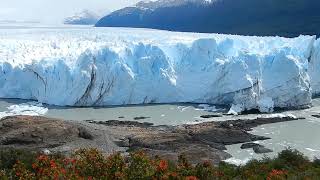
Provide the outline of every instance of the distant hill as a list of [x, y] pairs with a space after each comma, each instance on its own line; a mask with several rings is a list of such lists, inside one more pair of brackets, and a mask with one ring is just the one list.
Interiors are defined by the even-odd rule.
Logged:
[[97, 27], [109, 26], [112, 27], [137, 27], [161, 29], [175, 31], [198, 32], [219, 33], [249, 35], [260, 35], [265, 36], [274, 35], [290, 37], [297, 36], [301, 34], [311, 34], [320, 35], [320, 0], [210, 0], [159, 0], [155, 2], [142, 2], [138, 3], [133, 7], [127, 7], [114, 12], [100, 19], [96, 24]]
[[81, 12], [76, 14], [73, 16], [69, 17], [64, 20], [64, 24], [82, 25], [93, 25], [99, 20], [99, 16], [94, 13], [87, 10], [85, 10]]

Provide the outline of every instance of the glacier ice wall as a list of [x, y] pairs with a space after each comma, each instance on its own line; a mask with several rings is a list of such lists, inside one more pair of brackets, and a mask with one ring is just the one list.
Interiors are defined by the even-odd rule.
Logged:
[[311, 58], [310, 60], [308, 72], [309, 72], [311, 86], [312, 90], [312, 94], [315, 96], [319, 96], [320, 94], [320, 39], [318, 39], [314, 44], [314, 45]]
[[[32, 99], [44, 103], [57, 105], [86, 106], [184, 102], [235, 105], [238, 110], [258, 109], [264, 112], [272, 111], [274, 107], [288, 108], [308, 105], [311, 101], [311, 93], [320, 90], [319, 72], [320, 46], [313, 36], [302, 36], [290, 39], [278, 37], [250, 37], [227, 35], [184, 33], [178, 33], [162, 31], [106, 28], [102, 30], [94, 29], [90, 31], [81, 30], [73, 31], [31, 31], [8, 34], [0, 33], [0, 84], [0, 98], [13, 98]], [[315, 69], [309, 68], [309, 60], [311, 65]]]

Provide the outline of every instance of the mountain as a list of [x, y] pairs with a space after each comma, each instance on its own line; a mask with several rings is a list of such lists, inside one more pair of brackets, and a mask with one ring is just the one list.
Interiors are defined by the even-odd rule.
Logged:
[[138, 8], [153, 10], [159, 8], [173, 7], [177, 7], [182, 6], [187, 4], [200, 5], [207, 5], [211, 3], [211, 0], [159, 0], [157, 1], [141, 1], [136, 4], [135, 7]]
[[140, 2], [132, 7], [127, 7], [114, 12], [100, 19], [96, 24], [97, 27], [109, 26], [112, 27], [132, 27], [151, 28], [176, 31], [192, 32], [215, 33], [235, 34], [244, 35], [272, 36], [276, 35], [280, 36], [293, 37], [303, 34], [309, 34], [320, 35], [320, 11], [318, 11], [320, 4], [320, 0], [210, 0], [159, 0], [154, 2]]
[[94, 13], [89, 11], [90, 10], [83, 10], [83, 11], [74, 15], [75, 16], [68, 17], [64, 20], [64, 24], [82, 25], [93, 25], [99, 20], [99, 16]]

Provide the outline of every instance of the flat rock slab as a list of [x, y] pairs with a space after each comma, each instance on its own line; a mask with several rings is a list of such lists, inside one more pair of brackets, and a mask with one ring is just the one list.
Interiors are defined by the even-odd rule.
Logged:
[[221, 117], [224, 115], [219, 114], [216, 114], [212, 115], [202, 115], [199, 117], [204, 118], [206, 119], [209, 118]]
[[152, 117], [147, 117], [142, 116], [138, 117], [134, 117], [134, 120], [139, 120], [148, 119]]
[[316, 118], [320, 118], [320, 114], [316, 114], [318, 115], [311, 115], [311, 116]]
[[258, 154], [260, 154], [274, 152], [270, 149], [269, 149], [262, 145], [255, 143], [244, 143], [246, 144], [242, 144], [240, 148], [243, 149], [248, 149], [252, 148], [255, 153]]
[[153, 126], [153, 123], [144, 122], [142, 123], [135, 121], [123, 121], [115, 120], [99, 121], [87, 120], [86, 122], [95, 124], [99, 124], [109, 126], [129, 126], [144, 127], [148, 127]]
[[267, 124], [277, 123], [281, 122], [292, 121], [301, 119], [302, 118], [298, 118], [289, 116], [284, 116], [286, 117], [269, 117], [271, 118], [263, 117], [259, 117], [255, 119], [244, 119], [232, 120], [217, 122], [217, 126], [223, 127], [226, 128], [235, 128], [242, 129], [248, 131], [252, 130], [250, 129], [260, 125]]
[[257, 146], [253, 147], [253, 149], [256, 154], [261, 154], [274, 152], [272, 150], [260, 145], [261, 146]]
[[257, 146], [261, 146], [259, 144], [255, 143], [244, 143], [246, 144], [242, 144], [240, 148], [243, 149], [249, 149]]
[[223, 151], [212, 148], [202, 144], [186, 144], [181, 146], [178, 150], [174, 151], [166, 150], [161, 150], [144, 148], [140, 149], [142, 150], [152, 157], [156, 157], [156, 156], [160, 157], [164, 159], [168, 159], [174, 161], [178, 161], [178, 157], [183, 154], [188, 160], [190, 162], [195, 165], [202, 162], [206, 161], [210, 161], [214, 163], [215, 164], [217, 164], [223, 160], [233, 157], [231, 155]]
[[211, 128], [211, 129], [198, 132], [194, 133], [191, 135], [194, 140], [201, 141], [212, 142], [225, 145], [228, 145], [241, 143], [254, 141], [259, 140], [264, 140], [269, 139], [269, 138], [261, 136], [253, 135], [243, 130], [235, 129], [228, 129], [216, 127], [217, 128]]
[[[271, 118], [260, 118], [248, 120], [247, 119], [241, 120], [218, 122], [209, 122], [191, 125], [171, 126], [154, 126], [146, 125], [143, 123], [123, 121], [108, 121], [103, 124], [118, 131], [118, 134], [126, 132], [127, 136], [119, 138], [116, 142], [119, 146], [127, 147], [130, 150], [146, 150], [151, 155], [162, 155], [169, 159], [177, 159], [178, 155], [186, 153], [192, 161], [192, 163], [196, 163], [204, 159], [211, 160], [214, 164], [218, 164], [220, 161], [230, 157], [230, 155], [224, 151], [227, 145], [242, 143], [249, 143], [246, 148], [253, 148], [256, 153], [267, 153], [272, 151], [266, 148], [265, 147], [251, 142], [259, 140], [265, 140], [270, 138], [262, 136], [253, 135], [248, 132], [251, 128], [262, 124], [266, 124], [294, 120], [297, 118], [285, 117], [273, 117]], [[99, 121], [97, 124], [101, 124]]]
[[42, 117], [22, 116], [5, 117], [0, 120], [0, 147], [6, 147], [25, 148], [38, 150], [54, 148], [58, 151], [71, 152], [75, 149], [82, 148], [97, 148], [102, 150], [107, 153], [112, 153], [116, 151], [124, 152], [128, 150], [144, 150], [150, 155], [163, 156], [168, 159], [177, 160], [179, 155], [184, 154], [194, 165], [204, 160], [209, 160], [216, 164], [232, 156], [224, 151], [227, 145], [242, 143], [248, 143], [241, 148], [252, 148], [257, 153], [267, 153], [272, 151], [263, 146], [252, 143], [252, 141], [270, 139], [267, 137], [254, 135], [249, 133], [250, 129], [259, 125], [287, 121], [296, 120], [296, 118], [290, 117], [281, 117], [235, 120], [219, 122], [208, 122], [191, 125], [169, 126], [155, 126], [151, 123], [144, 123], [133, 121], [120, 121], [116, 120], [102, 121], [85, 121], [80, 123]]
[[21, 147], [31, 149], [52, 148], [64, 145], [65, 143], [75, 141], [79, 139], [93, 139], [94, 137], [86, 128], [64, 121], [49, 118], [33, 116], [14, 116], [10, 117], [5, 117], [0, 120], [0, 135], [1, 133], [0, 146], [3, 147]]

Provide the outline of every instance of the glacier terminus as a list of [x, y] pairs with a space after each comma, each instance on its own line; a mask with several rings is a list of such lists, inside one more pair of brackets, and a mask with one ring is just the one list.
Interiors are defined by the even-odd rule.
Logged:
[[237, 113], [246, 110], [257, 109], [261, 112], [272, 112], [274, 108], [301, 108], [310, 105], [312, 97], [320, 93], [320, 41], [314, 36], [301, 36], [294, 38], [270, 37], [256, 37], [216, 34], [186, 33], [144, 29], [116, 28], [91, 28], [38, 28], [16, 29], [11, 32], [0, 28], [0, 98], [15, 98], [35, 100], [42, 103], [63, 106], [92, 106], [190, 102], [191, 103], [202, 103], [231, 106], [231, 112]]

